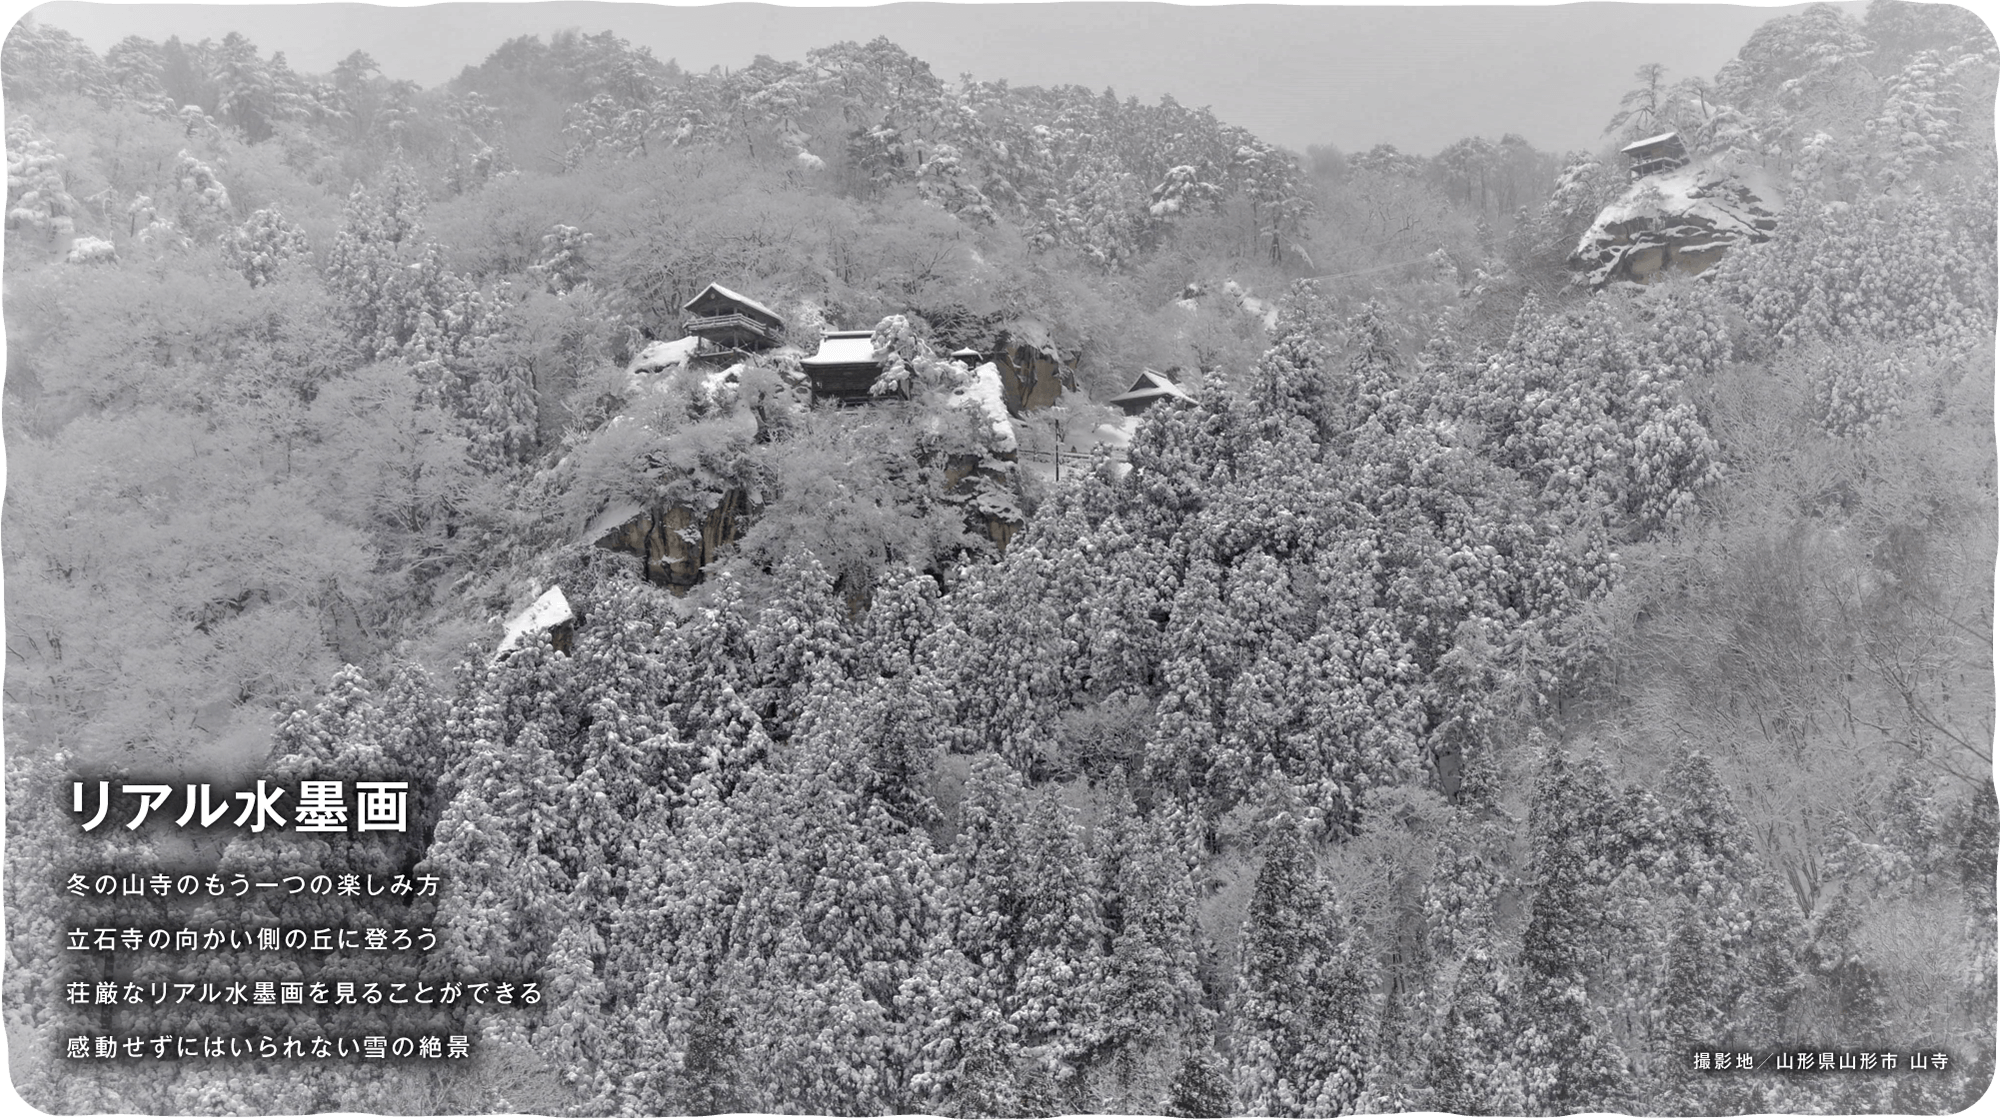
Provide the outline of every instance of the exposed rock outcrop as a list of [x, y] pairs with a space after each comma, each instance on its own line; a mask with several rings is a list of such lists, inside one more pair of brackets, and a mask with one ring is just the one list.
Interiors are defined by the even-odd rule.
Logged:
[[1638, 179], [1623, 196], [1600, 213], [1569, 259], [1579, 282], [1598, 286], [1615, 281], [1649, 282], [1669, 270], [1695, 275], [1716, 263], [1732, 245], [1766, 240], [1777, 226], [1779, 191], [1756, 176], [1739, 176], [1702, 161]]
[[988, 357], [999, 376], [999, 382], [1007, 410], [1017, 416], [1053, 405], [1065, 389], [1075, 391], [1077, 387], [1073, 369], [1055, 356], [1060, 351], [1051, 343], [1035, 344], [1022, 337], [1003, 334], [998, 347]]
[[732, 489], [712, 508], [698, 515], [687, 506], [660, 507], [639, 512], [592, 542], [598, 547], [642, 557], [647, 580], [682, 594], [701, 580], [702, 569], [740, 536], [746, 500], [743, 490]]

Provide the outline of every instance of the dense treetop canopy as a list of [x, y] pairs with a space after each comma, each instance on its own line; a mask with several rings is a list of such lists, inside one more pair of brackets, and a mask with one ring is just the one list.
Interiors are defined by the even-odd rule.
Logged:
[[[124, 41], [100, 56], [60, 29], [25, 20], [6, 40], [8, 1000], [21, 1093], [65, 1111], [1138, 1114], [1950, 1112], [1976, 1099], [1993, 1073], [1995, 799], [1992, 780], [1994, 39], [1959, 9], [1876, 0], [1859, 20], [1824, 6], [1772, 20], [1712, 79], [1641, 67], [1596, 152], [1539, 153], [1518, 136], [1468, 137], [1435, 154], [1281, 150], [1199, 108], [936, 74], [887, 39], [693, 74], [605, 32], [519, 38], [435, 90], [386, 80], [364, 52], [311, 76], [244, 41]], [[147, 1007], [72, 1003], [68, 927], [241, 923], [433, 927], [430, 954], [224, 953], [202, 967], [301, 983], [386, 966], [392, 982], [535, 979], [539, 1004], [411, 1016], [412, 1030], [470, 1034], [476, 1057], [455, 1067], [61, 1061], [72, 1039], [154, 1028]], [[236, 782], [362, 776], [411, 782], [413, 829], [386, 838], [83, 836], [67, 813], [70, 777], [170, 774]], [[1574, 283], [1570, 256], [1645, 190], [1617, 149], [1670, 129], [1712, 182], [1756, 185], [1776, 224], [1649, 282]], [[65, 899], [54, 867], [436, 874], [437, 898], [261, 911]], [[687, 300], [719, 283], [784, 321], [774, 346], [726, 353], [682, 340]], [[803, 358], [829, 329], [867, 332], [872, 405], [816, 404]], [[1890, 1044], [1950, 1055], [1944, 1068], [1815, 1074], [1734, 1056]], [[270, 1034], [362, 1034], [381, 1025], [367, 1006], [258, 1008]], [[1017, 360], [1063, 381], [1049, 407], [1004, 409], [992, 385]], [[571, 617], [496, 654], [506, 619], [560, 585]], [[1151, 368], [1181, 389], [1133, 419], [1103, 404]]]

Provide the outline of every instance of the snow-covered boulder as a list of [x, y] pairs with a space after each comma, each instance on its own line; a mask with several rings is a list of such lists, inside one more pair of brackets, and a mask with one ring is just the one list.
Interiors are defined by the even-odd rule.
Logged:
[[1736, 175], [1706, 162], [1698, 162], [1637, 180], [1623, 196], [1600, 212], [1569, 258], [1578, 282], [1597, 286], [1616, 280], [1647, 282], [1668, 268], [1693, 275], [1713, 266], [1734, 243], [1766, 241], [1778, 223], [1780, 191], [1757, 175]]
[[702, 341], [698, 336], [690, 335], [676, 340], [651, 342], [635, 355], [627, 369], [628, 388], [636, 393], [660, 383], [661, 375], [685, 369]]

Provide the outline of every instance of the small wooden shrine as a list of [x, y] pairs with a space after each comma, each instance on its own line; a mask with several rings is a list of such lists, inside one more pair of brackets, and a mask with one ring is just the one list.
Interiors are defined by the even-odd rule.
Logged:
[[870, 390], [883, 371], [882, 363], [875, 356], [872, 330], [828, 331], [821, 340], [818, 352], [800, 363], [810, 383], [814, 400], [833, 400], [845, 405], [873, 403], [883, 398], [871, 396]]
[[1192, 400], [1192, 396], [1182, 389], [1166, 374], [1148, 368], [1143, 370], [1130, 389], [1106, 402], [1119, 408], [1129, 416], [1137, 416], [1162, 400]]
[[1678, 132], [1668, 132], [1639, 140], [1622, 148], [1621, 152], [1630, 160], [1631, 175], [1635, 179], [1666, 171], [1674, 170], [1687, 164], [1689, 157]]

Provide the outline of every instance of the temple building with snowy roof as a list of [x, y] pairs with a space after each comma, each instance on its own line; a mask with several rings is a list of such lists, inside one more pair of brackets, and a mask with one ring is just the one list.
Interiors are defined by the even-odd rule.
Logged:
[[704, 352], [745, 354], [766, 350], [778, 344], [783, 338], [785, 327], [782, 317], [762, 303], [715, 283], [711, 283], [682, 307], [689, 317], [684, 325], [688, 335], [701, 338]]
[[1107, 403], [1117, 407], [1130, 416], [1137, 416], [1162, 400], [1193, 400], [1192, 396], [1176, 384], [1167, 374], [1146, 367], [1126, 392], [1111, 398]]
[[1641, 139], [1625, 146], [1620, 151], [1629, 159], [1631, 177], [1636, 179], [1682, 167], [1689, 162], [1689, 157], [1678, 131], [1668, 132]]
[[[874, 352], [873, 330], [840, 330], [827, 332], [822, 338], [817, 353], [799, 362], [810, 384], [814, 401], [833, 400], [845, 405], [868, 404], [881, 399], [869, 392], [883, 371], [883, 365]], [[889, 399], [902, 399], [900, 394]]]

